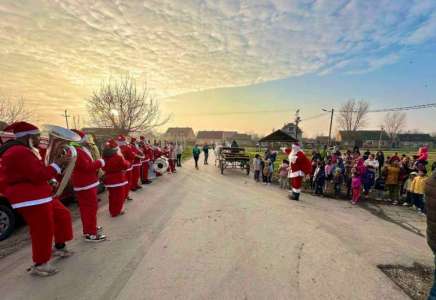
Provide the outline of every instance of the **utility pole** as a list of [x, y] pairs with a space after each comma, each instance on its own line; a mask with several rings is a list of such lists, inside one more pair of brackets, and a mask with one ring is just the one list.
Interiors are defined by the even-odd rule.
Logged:
[[65, 109], [63, 117], [64, 116], [65, 117], [66, 125], [69, 130], [69, 124], [68, 119], [70, 116], [69, 114], [68, 116], [67, 109]]
[[298, 142], [299, 138], [298, 140], [298, 134], [299, 128], [298, 126], [301, 121], [301, 117], [299, 116], [300, 112], [300, 110], [298, 109], [295, 114], [295, 137]]
[[382, 136], [384, 131], [384, 127], [382, 124], [379, 138], [378, 149], [379, 151], [381, 148], [381, 144]]
[[321, 109], [326, 112], [330, 112], [331, 114], [329, 130], [328, 143], [329, 148], [331, 145], [331, 139], [332, 129], [334, 114], [334, 108], [330, 109], [332, 110]]
[[331, 138], [332, 130], [333, 120], [334, 114], [334, 110], [332, 107], [331, 114], [330, 124], [329, 131], [329, 137], [328, 142], [330, 148], [331, 145]]

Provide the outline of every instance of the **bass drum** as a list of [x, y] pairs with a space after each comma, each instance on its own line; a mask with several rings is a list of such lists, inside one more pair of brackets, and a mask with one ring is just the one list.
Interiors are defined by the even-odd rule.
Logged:
[[153, 168], [155, 172], [160, 174], [164, 174], [166, 173], [169, 166], [168, 160], [164, 157], [159, 157], [161, 158], [156, 159], [154, 163]]

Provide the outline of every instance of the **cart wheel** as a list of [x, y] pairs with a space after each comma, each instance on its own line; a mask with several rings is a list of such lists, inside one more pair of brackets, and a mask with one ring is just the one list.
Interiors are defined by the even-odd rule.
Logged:
[[224, 162], [220, 162], [220, 167], [222, 176], [224, 173]]
[[250, 166], [248, 163], [246, 166], [246, 169], [247, 177], [250, 173]]

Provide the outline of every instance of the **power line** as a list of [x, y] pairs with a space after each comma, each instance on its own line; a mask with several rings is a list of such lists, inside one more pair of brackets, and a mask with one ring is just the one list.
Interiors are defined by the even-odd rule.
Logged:
[[424, 104], [409, 106], [400, 107], [390, 108], [380, 109], [374, 110], [370, 110], [367, 112], [372, 113], [386, 112], [399, 111], [403, 111], [414, 110], [425, 109], [429, 108], [436, 107], [436, 103], [427, 103], [429, 104]]

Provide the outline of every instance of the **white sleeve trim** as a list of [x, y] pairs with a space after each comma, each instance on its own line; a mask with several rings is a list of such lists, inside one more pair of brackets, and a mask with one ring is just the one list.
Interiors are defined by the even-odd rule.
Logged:
[[101, 163], [102, 165], [102, 169], [105, 165], [105, 163], [104, 159], [98, 159]]
[[61, 168], [55, 163], [50, 164], [50, 166], [55, 170], [57, 174], [61, 174], [62, 172]]

